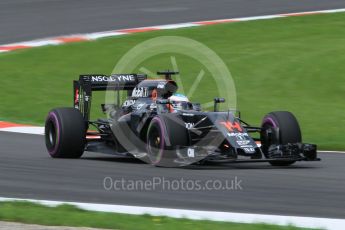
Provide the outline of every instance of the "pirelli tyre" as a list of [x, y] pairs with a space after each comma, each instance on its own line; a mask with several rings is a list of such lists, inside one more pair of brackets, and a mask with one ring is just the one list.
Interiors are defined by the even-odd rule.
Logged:
[[51, 157], [56, 158], [80, 158], [84, 151], [86, 140], [86, 129], [84, 120], [79, 110], [72, 108], [58, 108], [50, 111], [46, 119], [45, 126], [45, 141], [47, 149]]
[[[266, 115], [263, 119], [261, 127], [261, 136], [260, 134], [261, 139], [262, 149], [266, 157], [267, 157], [268, 150], [271, 145], [275, 145], [293, 143], [301, 143], [302, 139], [300, 127], [297, 120], [294, 115], [290, 112], [286, 111], [279, 111], [275, 112], [272, 112]], [[276, 166], [287, 166], [296, 162], [294, 161], [276, 161], [274, 162], [270, 162], [271, 165]]]
[[151, 121], [148, 128], [146, 141], [147, 147], [148, 155], [152, 164], [156, 166], [169, 167], [175, 167], [179, 165], [175, 161], [177, 157], [176, 149], [180, 147], [187, 146], [189, 143], [189, 138], [188, 131], [185, 126], [185, 124], [182, 120], [178, 115], [171, 113], [166, 114], [161, 114], [154, 117]]

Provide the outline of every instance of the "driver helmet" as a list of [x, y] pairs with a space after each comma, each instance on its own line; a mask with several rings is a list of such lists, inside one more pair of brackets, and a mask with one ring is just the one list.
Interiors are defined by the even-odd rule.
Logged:
[[169, 108], [171, 112], [175, 112], [181, 110], [188, 110], [192, 108], [192, 104], [190, 103], [188, 98], [184, 95], [182, 94], [176, 93], [174, 94], [168, 98], [170, 103], [170, 107]]

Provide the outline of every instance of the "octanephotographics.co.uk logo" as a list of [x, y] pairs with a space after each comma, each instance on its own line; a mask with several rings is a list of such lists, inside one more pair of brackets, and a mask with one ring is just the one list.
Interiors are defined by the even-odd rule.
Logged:
[[243, 190], [242, 182], [243, 181], [236, 176], [234, 178], [230, 179], [223, 180], [219, 179], [200, 180], [180, 178], [178, 179], [170, 179], [163, 177], [154, 177], [147, 179], [135, 179], [117, 178], [113, 178], [108, 176], [103, 179], [103, 188], [108, 191], [216, 191], [223, 190], [236, 191]]

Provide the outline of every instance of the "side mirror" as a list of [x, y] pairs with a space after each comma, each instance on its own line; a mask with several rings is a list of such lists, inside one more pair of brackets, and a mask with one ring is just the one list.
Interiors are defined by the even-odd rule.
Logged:
[[192, 102], [193, 110], [197, 111], [201, 111], [201, 104], [199, 103], [193, 103]]
[[218, 106], [216, 106], [220, 103], [224, 103], [225, 101], [225, 99], [224, 98], [220, 98], [216, 97], [215, 99], [214, 97], [214, 112], [217, 112], [218, 110]]

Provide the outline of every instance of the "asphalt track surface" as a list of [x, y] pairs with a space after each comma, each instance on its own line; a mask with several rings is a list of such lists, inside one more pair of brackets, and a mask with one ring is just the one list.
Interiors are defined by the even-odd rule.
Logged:
[[223, 0], [173, 0], [169, 1], [155, 0], [128, 0], [124, 1], [118, 0], [42, 0], [0, 0], [0, 44], [4, 44], [46, 37], [70, 34], [83, 33], [137, 27], [205, 20], [239, 17], [255, 16], [272, 14], [331, 9], [340, 8], [345, 8], [345, 0], [339, 0]]
[[[157, 168], [131, 159], [122, 159], [111, 156], [89, 153], [85, 153], [82, 159], [75, 160], [51, 159], [46, 152], [42, 136], [0, 132], [0, 196], [8, 197], [88, 202], [206, 210], [277, 214], [322, 217], [345, 218], [345, 199], [344, 195], [345, 187], [345, 154], [337, 153], [321, 153], [322, 162], [303, 162], [287, 168], [272, 167], [265, 163], [227, 165], [221, 166], [208, 166], [184, 169]], [[345, 0], [259, 0], [255, 1], [245, 0], [187, 0], [161, 1], [157, 0], [139, 1], [128, 0], [122, 1], [104, 0], [100, 1], [86, 0], [82, 1], [72, 0], [0, 0], [0, 44], [10, 43], [58, 35], [93, 32], [116, 29], [194, 21], [306, 11], [345, 8]], [[152, 180], [156, 176], [170, 181], [177, 180], [218, 180], [223, 181], [236, 178], [241, 181], [242, 190], [183, 191], [164, 190], [160, 187], [151, 191], [106, 191], [103, 186], [104, 177], [129, 180]]]
[[[321, 153], [322, 162], [301, 162], [289, 167], [272, 167], [268, 163], [213, 165], [184, 168], [159, 168], [146, 164], [134, 159], [126, 159], [108, 155], [91, 153], [87, 152], [81, 159], [54, 159], [49, 157], [44, 145], [43, 136], [0, 132], [0, 197], [9, 197], [68, 201], [162, 207], [190, 209], [258, 213], [321, 217], [345, 218], [344, 206], [345, 202], [344, 192], [345, 188], [344, 178], [345, 172], [345, 154], [339, 153]], [[182, 185], [176, 185], [176, 180], [200, 180], [200, 184], [204, 186], [206, 180], [219, 180], [224, 184], [226, 180], [231, 180], [236, 178], [240, 185], [236, 190], [210, 190], [182, 189]], [[152, 181], [157, 177], [175, 183], [174, 188], [168, 190], [168, 184], [163, 190], [163, 185], [152, 186], [146, 191], [140, 188], [132, 191], [126, 190], [131, 180]], [[124, 190], [121, 184], [117, 184], [117, 189], [106, 190], [103, 183], [105, 177], [110, 177], [114, 180], [126, 180]], [[107, 182], [106, 187], [111, 185]]]

